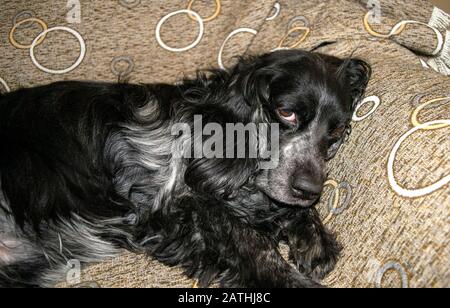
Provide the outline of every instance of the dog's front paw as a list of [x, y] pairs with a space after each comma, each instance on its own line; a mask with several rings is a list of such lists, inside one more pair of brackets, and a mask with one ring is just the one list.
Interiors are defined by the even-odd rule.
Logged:
[[321, 280], [325, 278], [330, 272], [334, 270], [340, 254], [342, 247], [338, 242], [334, 236], [334, 235], [326, 233], [322, 238], [323, 243], [322, 244], [321, 252], [317, 255], [311, 261], [311, 265], [312, 271], [310, 277], [315, 280]]
[[321, 233], [307, 239], [298, 237], [293, 242], [291, 239], [291, 256], [295, 262], [299, 271], [310, 278], [317, 281], [323, 279], [335, 268], [340, 252], [342, 248], [333, 235], [325, 231], [319, 232]]

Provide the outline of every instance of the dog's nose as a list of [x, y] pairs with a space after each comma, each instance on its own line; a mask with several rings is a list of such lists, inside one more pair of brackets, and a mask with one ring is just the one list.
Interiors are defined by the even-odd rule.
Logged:
[[316, 201], [320, 196], [322, 192], [323, 188], [323, 181], [314, 178], [309, 176], [301, 175], [302, 176], [297, 176], [293, 179], [292, 186], [293, 191], [295, 195], [302, 199], [307, 200]]

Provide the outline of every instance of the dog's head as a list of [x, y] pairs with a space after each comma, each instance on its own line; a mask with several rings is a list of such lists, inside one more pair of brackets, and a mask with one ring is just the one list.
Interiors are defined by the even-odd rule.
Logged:
[[260, 171], [256, 178], [257, 187], [271, 198], [283, 204], [310, 207], [320, 198], [326, 178], [326, 162], [335, 156], [350, 128], [350, 122], [356, 106], [363, 95], [371, 74], [370, 65], [359, 59], [339, 59], [335, 57], [301, 51], [278, 51], [241, 64], [237, 66], [241, 88], [241, 93], [247, 103], [252, 105], [257, 114], [264, 114], [265, 121], [278, 122], [280, 126], [279, 163], [276, 168]]
[[258, 164], [252, 159], [192, 159], [185, 175], [186, 183], [195, 190], [221, 197], [230, 197], [252, 177], [258, 189], [274, 200], [282, 204], [306, 207], [313, 205], [320, 197], [326, 176], [326, 162], [335, 156], [349, 129], [352, 116], [356, 105], [363, 95], [371, 74], [370, 66], [362, 60], [350, 58], [345, 59], [297, 50], [286, 50], [275, 52], [258, 57], [243, 59], [224, 77], [222, 73], [213, 77], [203, 103], [196, 112], [210, 115], [208, 120], [215, 121], [220, 118], [221, 122], [272, 123], [279, 123], [279, 162], [275, 168], [266, 170], [258, 170]]

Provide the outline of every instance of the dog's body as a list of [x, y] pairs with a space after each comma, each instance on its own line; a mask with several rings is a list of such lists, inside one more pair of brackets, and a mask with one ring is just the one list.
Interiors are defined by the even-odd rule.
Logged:
[[[325, 178], [325, 162], [333, 157], [342, 142], [356, 103], [362, 96], [370, 75], [370, 68], [361, 60], [337, 58], [299, 51], [281, 51], [255, 58], [243, 60], [229, 72], [218, 71], [175, 85], [138, 85], [66, 82], [30, 89], [24, 89], [0, 97], [0, 181], [0, 286], [50, 286], [64, 278], [68, 260], [76, 259], [82, 263], [97, 262], [120, 253], [122, 249], [145, 253], [169, 265], [182, 265], [189, 276], [198, 279], [202, 287], [217, 281], [226, 287], [314, 287], [334, 266], [340, 249], [333, 236], [326, 232], [315, 210], [309, 207], [318, 200]], [[204, 123], [280, 123], [280, 165], [272, 170], [260, 170], [259, 158], [188, 158], [182, 159], [173, 154], [187, 141], [172, 134], [171, 129], [175, 123], [193, 123], [194, 115], [202, 115]], [[276, 248], [283, 239], [289, 244], [296, 269], [283, 259]]]

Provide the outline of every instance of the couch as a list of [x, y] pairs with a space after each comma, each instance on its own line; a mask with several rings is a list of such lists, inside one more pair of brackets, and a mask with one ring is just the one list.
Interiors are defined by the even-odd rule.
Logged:
[[[246, 1], [220, 0], [138, 0], [94, 1], [84, 0], [50, 1], [0, 0], [0, 92], [62, 80], [76, 80], [126, 81], [135, 83], [174, 82], [201, 69], [232, 66], [238, 55], [258, 54], [278, 49], [293, 48], [310, 49], [319, 46], [318, 51], [343, 57], [361, 57], [372, 65], [374, 73], [365, 98], [360, 104], [353, 118], [353, 132], [329, 168], [329, 176], [319, 209], [327, 227], [336, 234], [345, 248], [334, 272], [323, 282], [330, 287], [450, 287], [449, 211], [450, 207], [450, 78], [450, 16], [424, 0], [333, 0], [322, 1], [272, 0]], [[140, 287], [192, 287], [195, 282], [184, 275], [181, 269], [168, 267], [144, 256], [125, 252], [120, 257], [90, 266], [80, 273], [68, 272], [68, 281], [59, 286]]]

